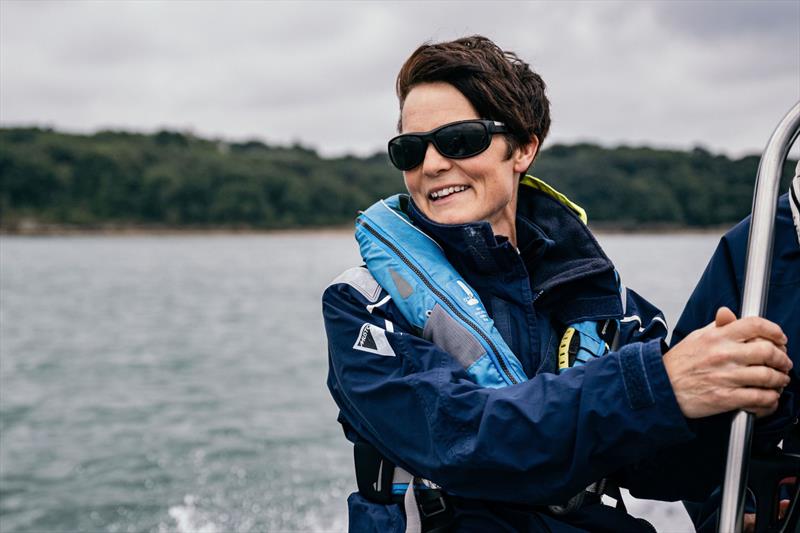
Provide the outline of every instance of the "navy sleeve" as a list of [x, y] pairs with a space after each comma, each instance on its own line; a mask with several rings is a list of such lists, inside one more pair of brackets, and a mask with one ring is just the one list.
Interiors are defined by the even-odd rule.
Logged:
[[[678, 500], [682, 498], [701, 497], [711, 492], [717, 486], [718, 455], [724, 459], [726, 442], [726, 419], [718, 418], [712, 422], [708, 420], [700, 426], [693, 420], [687, 420], [686, 424], [692, 432], [692, 437], [676, 444], [662, 449], [648, 457], [625, 466], [611, 476], [619, 484], [629, 489], [633, 495], [640, 498], [666, 500]], [[625, 311], [620, 328], [620, 345], [656, 339], [660, 340], [662, 353], [666, 353], [667, 347], [663, 340], [666, 336], [668, 327], [662, 313], [654, 306], [631, 289], [626, 289]], [[661, 370], [667, 375], [661, 362]]]
[[556, 503], [567, 499], [589, 484], [631, 462], [645, 458], [666, 446], [687, 440], [692, 436], [678, 407], [661, 360], [660, 339], [636, 343], [559, 375], [541, 374], [528, 381], [500, 389], [483, 388], [472, 382], [453, 356], [404, 328], [391, 301], [377, 307], [346, 283], [330, 285], [323, 297], [323, 310], [329, 348], [329, 387], [347, 425], [395, 463], [459, 496], [534, 504]]
[[[673, 500], [682, 499], [700, 501], [708, 497], [720, 483], [725, 464], [730, 421], [729, 413], [687, 422], [695, 438], [664, 450], [658, 457], [642, 461], [619, 472], [621, 481], [635, 497], [652, 499]], [[701, 328], [714, 320], [716, 310], [721, 306], [726, 306], [739, 313], [738, 294], [733, 261], [727, 241], [723, 239], [719, 244], [681, 315], [672, 335], [671, 346], [675, 345], [696, 329]]]

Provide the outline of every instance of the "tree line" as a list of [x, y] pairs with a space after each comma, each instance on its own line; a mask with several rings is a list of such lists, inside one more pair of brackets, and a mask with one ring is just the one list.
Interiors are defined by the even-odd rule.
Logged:
[[[227, 142], [174, 131], [146, 134], [107, 130], [90, 135], [69, 134], [45, 128], [0, 128], [0, 224], [9, 232], [27, 222], [83, 227], [126, 226], [203, 228], [293, 228], [344, 225], [379, 198], [405, 190], [401, 173], [391, 166], [384, 152], [368, 157], [323, 158], [313, 150], [298, 144], [291, 146], [270, 146], [259, 141]], [[733, 159], [698, 148], [682, 151], [635, 147], [606, 148], [591, 144], [553, 145], [541, 153], [530, 170], [588, 210], [590, 222], [627, 227], [662, 225], [698, 227], [733, 223], [748, 214], [759, 157], [751, 156]], [[786, 190], [794, 165], [786, 162], [782, 190]]]

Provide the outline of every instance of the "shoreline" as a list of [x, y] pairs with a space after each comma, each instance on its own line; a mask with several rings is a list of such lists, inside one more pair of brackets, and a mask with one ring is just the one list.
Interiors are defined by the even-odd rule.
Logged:
[[[151, 236], [256, 236], [265, 235], [352, 234], [354, 227], [350, 224], [339, 226], [280, 228], [212, 227], [129, 226], [117, 225], [86, 227], [52, 224], [39, 224], [26, 227], [0, 227], [0, 237], [71, 237], [94, 236], [124, 237]], [[628, 224], [609, 224], [601, 223], [596, 225], [589, 225], [592, 232], [598, 235], [621, 234], [722, 234], [735, 224], [719, 226], [699, 227], [643, 224], [635, 227]]]

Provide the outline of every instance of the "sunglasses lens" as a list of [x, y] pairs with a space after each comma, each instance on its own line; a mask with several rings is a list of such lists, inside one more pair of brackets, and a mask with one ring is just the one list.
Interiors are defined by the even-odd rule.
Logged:
[[[491, 142], [491, 136], [485, 120], [476, 120], [455, 123], [443, 126], [429, 133], [409, 134], [400, 135], [389, 142], [388, 149], [390, 158], [395, 167], [404, 171], [413, 169], [424, 161], [428, 145], [428, 140], [432, 140], [438, 152], [445, 157], [455, 159], [472, 157], [482, 152], [488, 148]], [[495, 123], [494, 132], [505, 131], [500, 123]]]
[[489, 145], [490, 141], [490, 137], [485, 126], [481, 123], [477, 122], [466, 122], [442, 128], [434, 136], [436, 147], [442, 155], [452, 158], [464, 158], [474, 156], [486, 149]]
[[393, 139], [389, 144], [388, 148], [390, 159], [395, 166], [400, 170], [409, 170], [416, 167], [423, 161], [427, 147], [427, 143], [419, 137], [411, 135], [405, 135]]

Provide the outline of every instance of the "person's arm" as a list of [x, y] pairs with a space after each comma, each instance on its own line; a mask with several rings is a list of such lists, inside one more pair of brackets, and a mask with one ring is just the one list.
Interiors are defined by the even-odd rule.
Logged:
[[[368, 311], [365, 297], [346, 283], [329, 286], [322, 300], [329, 345], [330, 369], [328, 385], [346, 423], [390, 460], [460, 496], [539, 504], [563, 502], [596, 480], [630, 462], [649, 456], [661, 448], [692, 437], [671, 389], [662, 361], [660, 340], [636, 343], [559, 375], [543, 374], [517, 385], [499, 389], [484, 388], [474, 384], [452, 356], [431, 343], [404, 330], [404, 322], [390, 302]], [[379, 340], [364, 344], [364, 323]], [[375, 344], [383, 353], [363, 350]]]
[[[697, 498], [709, 494], [716, 486], [716, 464], [712, 457], [719, 449], [724, 457], [726, 437], [717, 438], [719, 431], [697, 434], [697, 420], [687, 420], [688, 427], [695, 434], [690, 438], [642, 460], [633, 462], [609, 476], [617, 484], [628, 489], [634, 496], [647, 499], [674, 500], [692, 497]], [[656, 307], [629, 288], [626, 292], [626, 311], [620, 327], [620, 345], [655, 338], [664, 338], [667, 334], [667, 325], [663, 315]], [[665, 342], [661, 344], [664, 354], [669, 350]], [[723, 421], [716, 429], [724, 429], [727, 422]], [[724, 418], [724, 414], [710, 418]], [[707, 417], [705, 427], [710, 428]]]
[[[744, 406], [770, 410], [772, 382], [785, 374], [773, 369], [790, 364], [783, 353], [746, 340], [759, 337], [770, 338], [777, 344], [783, 335], [777, 326], [756, 317], [697, 332], [662, 357], [661, 341], [637, 342], [559, 375], [541, 374], [526, 382], [499, 389], [483, 388], [472, 382], [453, 356], [427, 341], [410, 333], [390, 300], [379, 307], [347, 283], [329, 286], [322, 299], [329, 348], [329, 387], [348, 425], [393, 462], [462, 496], [542, 504], [563, 501], [590, 484], [625, 465], [645, 459], [666, 447], [692, 438], [684, 417], [706, 416]], [[691, 390], [731, 375], [757, 387], [753, 394], [742, 394], [729, 383], [721, 391], [711, 390], [711, 399], [692, 397]], [[709, 374], [696, 369], [709, 367], [708, 359], [718, 362]], [[699, 361], [698, 365], [683, 365], [686, 360]]]

